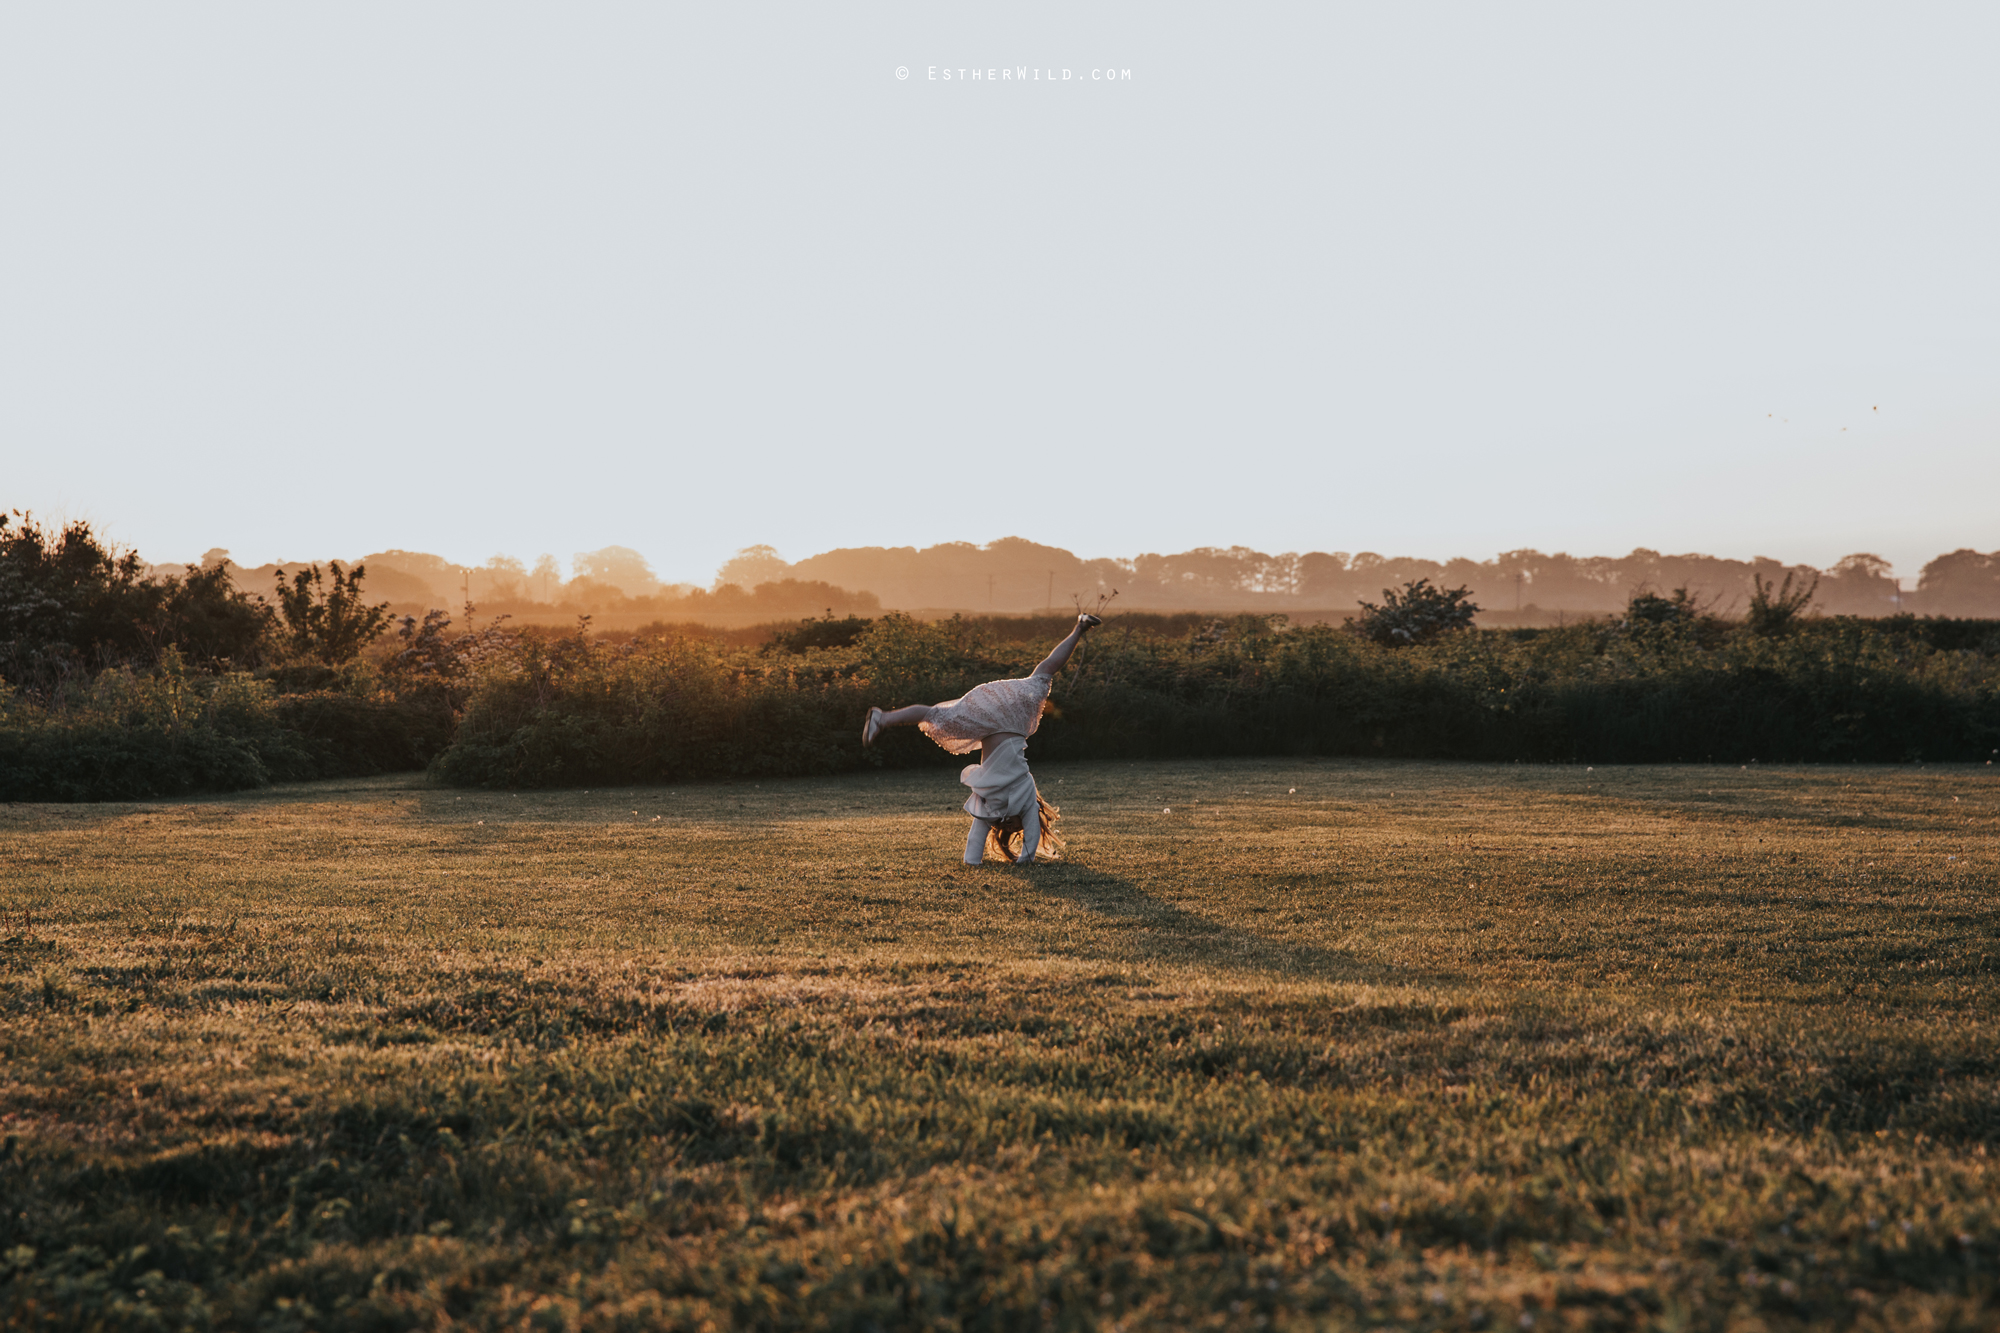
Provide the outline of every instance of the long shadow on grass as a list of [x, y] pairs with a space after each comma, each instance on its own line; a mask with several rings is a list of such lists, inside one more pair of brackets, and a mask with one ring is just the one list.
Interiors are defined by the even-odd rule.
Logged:
[[1372, 984], [1419, 985], [1447, 984], [1460, 979], [1453, 973], [1398, 967], [1345, 950], [1278, 939], [1220, 922], [1158, 899], [1125, 878], [1071, 863], [1037, 870], [1033, 885], [1045, 898], [1066, 901], [1100, 919], [1100, 929], [1076, 951], [1122, 961], [1198, 964], [1206, 969], [1282, 975], [1293, 979]]

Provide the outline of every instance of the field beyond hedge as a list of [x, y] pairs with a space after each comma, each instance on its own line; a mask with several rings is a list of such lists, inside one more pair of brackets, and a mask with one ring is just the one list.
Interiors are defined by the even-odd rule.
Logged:
[[1993, 766], [1605, 768], [1246, 759], [1037, 764], [1071, 839], [1071, 862], [1031, 870], [957, 865], [964, 827], [949, 773], [908, 771], [739, 784], [529, 793], [450, 791], [405, 776], [281, 788], [201, 802], [0, 807], [0, 1328], [1059, 1328], [1991, 1327], [2000, 1322], [2000, 793]]

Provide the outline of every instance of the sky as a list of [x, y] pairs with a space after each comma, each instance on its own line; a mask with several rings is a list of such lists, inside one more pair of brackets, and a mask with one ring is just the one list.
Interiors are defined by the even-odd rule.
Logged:
[[415, 548], [465, 561], [633, 546], [666, 578], [703, 582], [738, 547], [767, 542], [791, 560], [836, 547], [1033, 538], [1096, 558], [1208, 545], [1481, 558], [1515, 547], [1615, 555], [1638, 547], [1828, 564], [1853, 551], [1884, 554], [1907, 580], [1940, 551], [2000, 548], [2000, 7], [1989, 4], [976, 4], [22, 3], [0, 7], [0, 506], [83, 520], [156, 562], [225, 547], [244, 565]]

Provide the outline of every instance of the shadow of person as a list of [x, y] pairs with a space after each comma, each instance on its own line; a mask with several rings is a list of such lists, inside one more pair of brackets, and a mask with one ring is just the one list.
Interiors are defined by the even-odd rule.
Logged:
[[1133, 963], [1151, 962], [1199, 965], [1208, 969], [1250, 972], [1296, 980], [1379, 985], [1438, 985], [1457, 980], [1452, 975], [1432, 970], [1418, 972], [1357, 954], [1352, 950], [1287, 939], [1232, 925], [1156, 898], [1129, 880], [1072, 861], [1041, 866], [1033, 872], [1033, 888], [1047, 898], [1066, 902], [1086, 914], [1086, 933], [1072, 931], [1054, 952]]

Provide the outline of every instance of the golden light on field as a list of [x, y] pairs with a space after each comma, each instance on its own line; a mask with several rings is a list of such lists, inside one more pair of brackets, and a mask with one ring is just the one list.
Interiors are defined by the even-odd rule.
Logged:
[[1663, 1307], [1786, 1323], [1896, 1310], [1898, 1322], [1976, 1317], [1985, 1305], [1961, 1274], [2000, 1252], [2000, 1186], [1985, 1146], [2000, 1107], [1994, 889], [2000, 792], [1982, 768], [1492, 767], [1327, 760], [1043, 765], [1062, 793], [1072, 859], [1031, 871], [958, 866], [955, 804], [940, 773], [582, 792], [454, 793], [395, 778], [145, 806], [9, 807], [0, 906], [7, 920], [5, 1115], [15, 1201], [38, 1218], [59, 1198], [87, 1200], [94, 1235], [162, 1246], [218, 1308], [248, 1316], [291, 1292], [381, 1318], [520, 1319], [539, 1301], [568, 1320], [795, 1322], [809, 1310], [917, 1311], [929, 1322], [989, 1311], [1157, 1327], [1232, 1309], [1303, 1328], [1332, 1315], [1477, 1326], [1593, 1311], [1638, 1324]]

